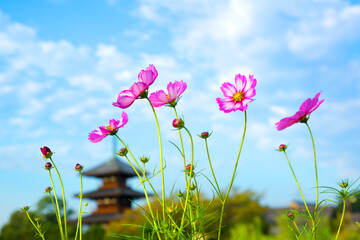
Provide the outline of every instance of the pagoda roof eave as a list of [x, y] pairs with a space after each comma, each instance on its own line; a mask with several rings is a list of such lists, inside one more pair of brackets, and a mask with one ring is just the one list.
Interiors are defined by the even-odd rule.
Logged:
[[117, 188], [101, 189], [86, 193], [82, 194], [84, 195], [84, 198], [93, 199], [109, 198], [114, 197], [118, 197], [130, 199], [134, 199], [141, 198], [145, 197], [144, 193], [135, 191], [127, 188], [121, 188], [119, 187]]
[[99, 177], [99, 178], [104, 177], [118, 175], [122, 175], [128, 177], [132, 177], [136, 176], [136, 174], [133, 168], [129, 165], [121, 161], [116, 157], [115, 156], [108, 160], [108, 161], [97, 166], [87, 171], [82, 171], [82, 175], [88, 176]]
[[[93, 214], [85, 216], [82, 217], [82, 223], [85, 224], [104, 223], [108, 223], [111, 221], [121, 218], [123, 214], [121, 213], [109, 213], [105, 214]], [[77, 223], [77, 219], [73, 219], [68, 221], [71, 224], [75, 224]]]

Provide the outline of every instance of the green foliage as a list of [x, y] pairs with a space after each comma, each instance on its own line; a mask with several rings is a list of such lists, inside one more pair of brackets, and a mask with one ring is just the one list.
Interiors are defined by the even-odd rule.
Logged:
[[[33, 240], [35, 235], [34, 227], [33, 226], [28, 219], [25, 213], [24, 213], [20, 211], [15, 211], [11, 216], [9, 222], [2, 227], [0, 235], [0, 239], [3, 240]], [[29, 213], [31, 217], [35, 217], [36, 215], [30, 212]]]
[[105, 232], [104, 228], [100, 225], [96, 224], [92, 225], [91, 225], [83, 235], [83, 239], [88, 240], [104, 240], [105, 238]]
[[[260, 232], [266, 231], [267, 226], [263, 218], [266, 208], [260, 205], [258, 196], [251, 191], [241, 192], [234, 190], [234, 194], [229, 197], [225, 210], [225, 215], [223, 221], [224, 225], [222, 235], [225, 239], [231, 235], [229, 228], [230, 229], [239, 223], [245, 223], [250, 224], [256, 222]], [[144, 209], [138, 208], [134, 210], [128, 210], [124, 212], [123, 217], [119, 220], [114, 221], [109, 224], [106, 229], [107, 233], [127, 240], [124, 236], [132, 236], [135, 240], [137, 236], [141, 239], [144, 233], [151, 232], [151, 225], [143, 214], [147, 209], [145, 206]], [[219, 209], [221, 206], [219, 199], [207, 200], [200, 197], [201, 200], [199, 205], [191, 205], [199, 215], [199, 218], [196, 225], [200, 232], [204, 232], [205, 236], [216, 238], [219, 221], [220, 213]], [[167, 199], [167, 206], [170, 206], [171, 216], [174, 222], [180, 223], [183, 212], [180, 203], [177, 199]], [[161, 214], [161, 205], [156, 199], [150, 203], [156, 214]], [[185, 227], [184, 232], [190, 231], [191, 226], [187, 220]], [[167, 230], [163, 230], [171, 234], [171, 226], [168, 226]]]
[[[0, 237], [1, 240], [33, 240], [35, 235], [36, 231], [24, 212], [20, 211], [15, 211], [11, 216], [9, 222], [3, 226], [1, 230]], [[46, 240], [59, 240], [60, 238], [59, 230], [55, 214], [53, 210], [52, 202], [48, 196], [44, 196], [44, 197], [40, 199], [36, 205], [35, 211], [28, 211], [32, 219], [39, 218], [39, 222], [41, 225], [41, 230], [45, 232], [45, 236]], [[74, 238], [75, 234], [75, 226], [68, 225], [69, 233], [69, 238]], [[62, 204], [62, 200], [59, 198], [59, 204]]]

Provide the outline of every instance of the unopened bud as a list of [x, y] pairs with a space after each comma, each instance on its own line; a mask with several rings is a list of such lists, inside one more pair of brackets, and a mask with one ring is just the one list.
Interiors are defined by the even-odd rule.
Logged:
[[53, 189], [49, 186], [45, 188], [45, 192], [48, 193], [50, 193], [52, 190]]
[[204, 139], [207, 139], [211, 134], [208, 133], [210, 132], [202, 132], [199, 136]]
[[40, 149], [42, 153], [44, 158], [46, 159], [51, 157], [53, 153], [51, 151], [48, 147], [44, 146], [45, 147], [41, 148]]
[[79, 171], [79, 172], [83, 170], [83, 166], [78, 163], [75, 165], [75, 171]]
[[173, 127], [180, 129], [183, 128], [185, 123], [184, 122], [181, 118], [177, 119], [174, 119], [172, 123]]
[[50, 170], [52, 168], [52, 164], [49, 162], [45, 163], [44, 169], [45, 168], [46, 170]]
[[119, 151], [119, 155], [122, 156], [126, 156], [128, 152], [129, 151], [125, 148], [121, 148]]
[[290, 220], [294, 220], [295, 217], [293, 213], [289, 212], [287, 215]]
[[281, 144], [279, 147], [279, 151], [285, 151], [287, 148], [288, 147], [284, 144]]
[[190, 191], [191, 190], [195, 190], [196, 188], [197, 187], [193, 184], [189, 186]]
[[182, 192], [180, 191], [179, 191], [175, 194], [180, 198], [184, 196]]
[[23, 206], [25, 207], [21, 208], [22, 211], [27, 212], [28, 211], [30, 207], [28, 206]]
[[147, 163], [149, 161], [149, 157], [146, 157], [144, 156], [140, 158], [140, 161], [144, 163]]
[[347, 181], [343, 181], [342, 183], [341, 181], [340, 187], [343, 188], [347, 188], [348, 186], [348, 182]]
[[[192, 164], [188, 164], [186, 167], [186, 170], [189, 171], [190, 171], [190, 170], [192, 166]], [[192, 169], [194, 170], [194, 166]]]
[[174, 212], [174, 208], [170, 206], [168, 207], [167, 208], [168, 213], [170, 213], [170, 214]]

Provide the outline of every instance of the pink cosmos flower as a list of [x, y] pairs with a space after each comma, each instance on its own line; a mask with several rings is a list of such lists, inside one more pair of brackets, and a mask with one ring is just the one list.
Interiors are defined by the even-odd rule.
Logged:
[[243, 75], [239, 74], [235, 76], [235, 85], [228, 82], [222, 83], [221, 89], [225, 97], [226, 98], [216, 98], [217, 103], [219, 104], [220, 110], [226, 113], [230, 113], [231, 111], [235, 111], [239, 110], [242, 111], [247, 110], [247, 104], [253, 101], [252, 97], [256, 95], [255, 87], [258, 81], [252, 76], [254, 75], [249, 75], [248, 79]]
[[149, 86], [154, 82], [158, 75], [158, 73], [155, 67], [151, 64], [145, 70], [141, 70], [138, 76], [139, 82], [135, 82], [130, 88], [129, 90], [125, 90], [119, 93], [116, 102], [113, 102], [113, 105], [120, 108], [124, 109], [127, 108], [132, 105], [133, 102], [137, 99], [146, 98], [148, 94], [147, 90], [148, 90]]
[[145, 70], [141, 70], [138, 76], [139, 81], [144, 83], [148, 86], [149, 86], [154, 82], [158, 75], [158, 73], [155, 67], [151, 64], [149, 64], [149, 68], [148, 66]]
[[319, 105], [325, 100], [323, 99], [319, 101], [319, 97], [321, 93], [322, 92], [318, 92], [313, 99], [309, 98], [304, 101], [301, 105], [298, 112], [297, 112], [292, 116], [281, 119], [280, 121], [275, 124], [277, 129], [279, 131], [284, 129], [296, 123], [301, 122], [306, 123], [308, 119], [310, 114], [319, 107]]
[[135, 100], [139, 98], [143, 98], [147, 96], [148, 85], [142, 82], [136, 82], [131, 86], [129, 90], [125, 90], [119, 93], [116, 102], [113, 102], [113, 106], [115, 106], [123, 109], [127, 108], [132, 105], [132, 104]]
[[187, 88], [187, 84], [181, 80], [179, 83], [179, 81], [175, 81], [174, 83], [170, 82], [167, 86], [168, 94], [167, 94], [162, 90], [157, 91], [151, 94], [149, 98], [154, 107], [160, 107], [166, 104], [167, 104], [172, 107], [176, 106], [180, 96], [186, 89]]
[[128, 121], [128, 115], [124, 112], [122, 112], [122, 115], [120, 120], [117, 120], [111, 119], [108, 126], [100, 126], [99, 129], [101, 130], [93, 130], [93, 131], [89, 133], [88, 138], [91, 142], [95, 143], [99, 142], [107, 136], [110, 135], [114, 135], [117, 133], [118, 129], [124, 127], [124, 126]]

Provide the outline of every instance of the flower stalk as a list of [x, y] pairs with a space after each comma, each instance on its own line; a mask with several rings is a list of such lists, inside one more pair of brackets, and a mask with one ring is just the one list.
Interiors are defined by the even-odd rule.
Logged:
[[247, 125], [247, 114], [245, 110], [244, 113], [244, 119], [245, 117], [244, 125], [244, 129], [242, 138], [238, 154], [235, 165], [234, 170], [229, 186], [228, 190], [224, 198], [225, 199], [221, 199], [221, 203], [222, 205], [221, 209], [219, 225], [218, 236], [218, 240], [222, 239], [221, 238], [222, 223], [223, 219], [225, 204], [227, 200], [232, 186], [234, 181], [240, 156], [243, 145], [243, 144], [245, 137]]

